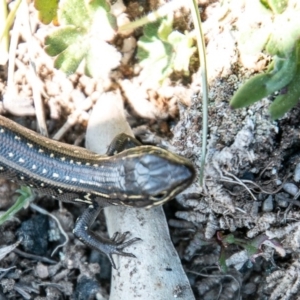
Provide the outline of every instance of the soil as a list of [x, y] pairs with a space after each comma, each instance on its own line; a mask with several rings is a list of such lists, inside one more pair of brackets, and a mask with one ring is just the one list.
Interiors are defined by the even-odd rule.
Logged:
[[[231, 33], [235, 25], [238, 9], [221, 22], [215, 22], [220, 8], [220, 1], [199, 1], [207, 45], [209, 89], [209, 130], [206, 162], [202, 186], [199, 179], [175, 200], [164, 206], [170, 227], [171, 235], [197, 299], [300, 299], [300, 267], [299, 260], [300, 238], [300, 204], [299, 200], [300, 158], [299, 104], [278, 121], [272, 121], [267, 110], [273, 96], [264, 99], [247, 108], [232, 111], [228, 103], [240, 84], [254, 73], [264, 68], [269, 58], [262, 53], [242, 64], [235, 38]], [[54, 26], [41, 24], [34, 8], [30, 4], [30, 20], [33, 31], [32, 50], [24, 26], [20, 26], [14, 57], [15, 61], [12, 90], [8, 86], [7, 66], [3, 67], [0, 79], [0, 112], [22, 125], [37, 131], [36, 113], [33, 103], [33, 85], [37, 85], [42, 100], [49, 136], [71, 144], [84, 146], [84, 136], [90, 110], [101, 94], [113, 90], [122, 94], [127, 112], [128, 120], [138, 139], [147, 144], [154, 144], [174, 151], [192, 160], [199, 174], [202, 149], [202, 99], [199, 95], [201, 84], [199, 72], [195, 71], [184, 77], [180, 74], [175, 74], [160, 87], [155, 83], [142, 84], [134, 47], [128, 60], [99, 80], [85, 76], [81, 65], [74, 75], [68, 77], [53, 66], [53, 59], [44, 53], [44, 38]], [[90, 250], [73, 237], [72, 231], [74, 223], [81, 210], [80, 206], [63, 204], [47, 199], [41, 199], [38, 203], [58, 219], [69, 238], [68, 243], [51, 257], [53, 250], [65, 240], [55, 221], [31, 208], [20, 212], [0, 227], [1, 247], [12, 245], [21, 239], [19, 248], [3, 248], [1, 258], [0, 299], [96, 299], [109, 299], [110, 263], [99, 254]], [[18, 196], [16, 192], [17, 186], [2, 178], [0, 182], [1, 200], [1, 210], [7, 210]], [[127, 12], [132, 19], [140, 16], [159, 4], [155, 1], [144, 2], [126, 1]], [[185, 9], [177, 13], [177, 28], [191, 30], [189, 12]], [[125, 39], [133, 39], [133, 46], [142, 32], [138, 29], [129, 36], [114, 39], [118, 52]], [[100, 215], [94, 228], [105, 234], [104, 216]], [[29, 64], [31, 57], [35, 58], [36, 78], [33, 84]], [[197, 70], [197, 58], [190, 70]]]

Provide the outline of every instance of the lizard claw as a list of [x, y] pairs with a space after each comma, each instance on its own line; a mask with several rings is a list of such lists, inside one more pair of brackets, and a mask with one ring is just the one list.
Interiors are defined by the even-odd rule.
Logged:
[[107, 248], [104, 252], [107, 256], [111, 263], [113, 268], [116, 269], [116, 266], [112, 256], [114, 254], [135, 258], [136, 257], [133, 253], [124, 252], [123, 249], [132, 244], [138, 241], [139, 241], [143, 240], [139, 238], [134, 238], [129, 240], [126, 242], [124, 242], [129, 233], [130, 232], [125, 232], [122, 234], [118, 233], [120, 232], [115, 232], [110, 241], [109, 245], [107, 245]]

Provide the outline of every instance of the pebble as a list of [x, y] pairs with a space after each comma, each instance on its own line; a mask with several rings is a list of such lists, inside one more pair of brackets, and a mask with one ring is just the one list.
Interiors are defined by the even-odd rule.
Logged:
[[274, 206], [273, 201], [273, 196], [271, 195], [269, 195], [264, 201], [262, 206], [262, 210], [265, 212], [269, 212], [273, 211]]
[[277, 193], [275, 196], [275, 201], [276, 201], [278, 206], [284, 208], [288, 207], [289, 203], [287, 200], [288, 198], [289, 200], [289, 195], [286, 193], [280, 192], [282, 193]]
[[300, 180], [300, 164], [299, 162], [296, 166], [294, 173], [294, 180], [295, 182], [299, 182]]
[[298, 193], [299, 189], [298, 188], [295, 184], [291, 183], [285, 183], [283, 186], [283, 190], [290, 194], [290, 195], [294, 196]]

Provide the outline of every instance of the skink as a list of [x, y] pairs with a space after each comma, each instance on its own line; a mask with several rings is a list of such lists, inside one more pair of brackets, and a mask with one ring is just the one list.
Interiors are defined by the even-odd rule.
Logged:
[[195, 176], [195, 170], [190, 161], [180, 156], [160, 148], [152, 146], [144, 146], [132, 137], [122, 134], [116, 137], [108, 148], [107, 154], [103, 156], [89, 151], [83, 148], [66, 144], [46, 138], [0, 115], [0, 175], [16, 182], [30, 186], [37, 195], [46, 195], [61, 201], [88, 204], [87, 208], [78, 219], [73, 232], [83, 243], [107, 255], [113, 267], [116, 267], [111, 254], [135, 257], [134, 255], [123, 251], [124, 248], [140, 239], [134, 238], [125, 242], [126, 234], [117, 233], [109, 240], [100, 237], [88, 229], [92, 224], [102, 208], [108, 205], [120, 205], [132, 207], [143, 207], [148, 208], [159, 205], [173, 198], [191, 184]]

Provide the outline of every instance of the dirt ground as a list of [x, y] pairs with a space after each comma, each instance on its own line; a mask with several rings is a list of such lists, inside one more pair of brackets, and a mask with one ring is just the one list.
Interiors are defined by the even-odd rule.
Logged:
[[[165, 210], [172, 238], [197, 299], [207, 300], [214, 299], [300, 299], [300, 265], [299, 261], [300, 237], [299, 189], [300, 173], [300, 156], [299, 105], [277, 121], [271, 120], [267, 109], [273, 98], [264, 99], [248, 108], [233, 111], [229, 106], [230, 99], [240, 84], [255, 72], [264, 68], [269, 59], [262, 54], [242, 62], [233, 32], [236, 24], [236, 11], [218, 23], [216, 15], [220, 12], [220, 1], [202, 1], [200, 3], [207, 46], [209, 89], [209, 131], [205, 172], [202, 188], [198, 180], [175, 200], [165, 204]], [[106, 77], [97, 81], [84, 75], [81, 67], [75, 74], [68, 77], [53, 67], [53, 59], [44, 53], [44, 40], [49, 28], [38, 21], [35, 10], [30, 6], [30, 20], [34, 34], [30, 45], [23, 25], [17, 35], [13, 78], [8, 78], [7, 65], [1, 70], [0, 85], [0, 112], [24, 126], [37, 131], [32, 86], [37, 85], [43, 105], [49, 135], [69, 144], [84, 145], [84, 138], [90, 110], [101, 94], [110, 91], [119, 91], [124, 99], [128, 120], [136, 135], [143, 143], [161, 146], [176, 152], [192, 160], [199, 173], [202, 142], [202, 99], [196, 96], [200, 90], [201, 82], [199, 73], [194, 71], [188, 76], [174, 75], [160, 87], [155, 84], [142, 84], [133, 50], [128, 59]], [[6, 249], [1, 260], [0, 287], [0, 299], [97, 299], [109, 299], [110, 263], [102, 256], [88, 249], [72, 236], [74, 222], [81, 211], [80, 207], [46, 200], [37, 203], [58, 218], [70, 239], [62, 254], [49, 255], [64, 239], [53, 219], [29, 209], [24, 210], [0, 228], [1, 246], [11, 245], [23, 236], [23, 242], [16, 250]], [[16, 185], [2, 178], [0, 182], [1, 200], [1, 210], [5, 211], [16, 199]], [[141, 3], [129, 0], [126, 4], [130, 18], [136, 18], [144, 13], [139, 10]], [[187, 9], [183, 9], [177, 16], [186, 20], [186, 30], [192, 30], [191, 20]], [[36, 78], [31, 80], [29, 51], [32, 51], [36, 68]], [[104, 216], [100, 215], [95, 228], [105, 234]], [[121, 52], [124, 36], [115, 40], [117, 49]], [[127, 37], [136, 41], [142, 32], [138, 30]], [[157, 4], [150, 1], [145, 7], [149, 10]], [[8, 81], [14, 82], [9, 88]]]

